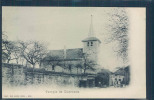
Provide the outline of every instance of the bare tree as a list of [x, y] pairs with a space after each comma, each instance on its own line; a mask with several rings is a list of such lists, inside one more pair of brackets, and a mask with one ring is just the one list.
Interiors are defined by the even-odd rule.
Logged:
[[2, 61], [4, 62], [8, 61], [6, 62], [10, 62], [8, 60], [9, 56], [8, 51], [11, 49], [7, 49], [9, 43], [7, 39], [8, 38], [7, 35], [6, 36], [3, 32], [2, 35]]
[[47, 53], [46, 48], [47, 47], [43, 44], [37, 41], [32, 41], [26, 42], [20, 41], [17, 43], [19, 43], [18, 47], [20, 50], [21, 57], [22, 57], [29, 63], [33, 66], [32, 75], [32, 84], [34, 81], [34, 70], [36, 63], [40, 63], [40, 62], [46, 54]]
[[16, 45], [16, 42], [12, 41], [8, 41], [7, 38], [8, 37], [4, 34], [2, 34], [2, 38], [3, 36], [2, 41], [2, 58], [3, 62], [7, 61], [8, 64], [11, 60], [15, 60], [19, 59], [19, 52], [17, 51], [19, 51]]
[[86, 71], [89, 70], [95, 71], [96, 70], [95, 67], [97, 64], [93, 61], [88, 58], [90, 56], [86, 53], [84, 53], [82, 54], [83, 62], [83, 66], [82, 67], [84, 68], [82, 68], [84, 72], [85, 75], [86, 73]]
[[18, 63], [19, 58], [21, 58], [20, 51], [18, 44], [18, 42], [16, 41], [9, 41], [7, 35], [4, 34], [4, 31], [2, 34], [2, 58], [3, 62], [6, 62], [6, 60], [8, 64], [11, 60], [16, 60], [17, 65]]
[[17, 45], [19, 45], [18, 41], [13, 41], [14, 48], [13, 49], [12, 56], [16, 61], [17, 65], [19, 63], [19, 59], [23, 59], [22, 58], [20, 50], [20, 47]]
[[33, 66], [33, 70], [35, 67], [36, 63], [40, 63], [40, 62], [46, 54], [47, 52], [46, 46], [43, 44], [37, 41], [31, 41], [27, 42], [19, 41], [20, 47], [19, 45], [21, 55], [25, 60]]
[[6, 46], [7, 44], [7, 36], [6, 35], [2, 33], [2, 62], [6, 62], [7, 59], [9, 55], [8, 55], [6, 47], [8, 46]]
[[112, 13], [109, 14], [110, 17], [109, 24], [110, 25], [106, 26], [110, 28], [110, 38], [106, 39], [108, 40], [107, 43], [116, 42], [117, 42], [117, 45], [114, 45], [117, 47], [114, 47], [114, 51], [117, 52], [117, 56], [121, 58], [122, 58], [124, 63], [127, 62], [128, 58], [128, 34], [129, 24], [129, 20], [126, 10], [123, 8], [114, 8], [112, 12]]

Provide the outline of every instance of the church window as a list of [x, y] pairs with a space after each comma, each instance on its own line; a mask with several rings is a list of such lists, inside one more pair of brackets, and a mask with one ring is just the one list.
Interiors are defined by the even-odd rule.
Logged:
[[52, 68], [53, 72], [55, 70], [55, 66], [53, 64]]
[[89, 42], [87, 42], [87, 46], [89, 46]]
[[93, 42], [91, 42], [91, 46], [93, 46]]

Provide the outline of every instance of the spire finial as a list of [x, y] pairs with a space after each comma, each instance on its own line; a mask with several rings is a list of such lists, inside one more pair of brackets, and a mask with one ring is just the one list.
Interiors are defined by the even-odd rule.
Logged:
[[93, 15], [91, 13], [91, 22], [89, 32], [89, 37], [93, 37], [94, 36], [93, 27]]

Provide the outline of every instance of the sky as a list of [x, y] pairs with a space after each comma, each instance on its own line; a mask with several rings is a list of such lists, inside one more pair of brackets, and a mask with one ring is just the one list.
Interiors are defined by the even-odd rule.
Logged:
[[[93, 27], [95, 36], [99, 38], [101, 41], [101, 53], [99, 57], [100, 62], [102, 67], [111, 70], [115, 69], [116, 67], [120, 67], [124, 65], [121, 59], [117, 58], [116, 54], [113, 50], [113, 48], [116, 43], [114, 43], [106, 44], [105, 41], [108, 37], [109, 32], [110, 28], [105, 26], [108, 24], [109, 17], [110, 19], [109, 13], [112, 14], [113, 12], [113, 8], [105, 7], [2, 7], [2, 31], [7, 35], [9, 40], [14, 40], [12, 41], [21, 40], [27, 41], [30, 40], [36, 40], [41, 41], [47, 44], [48, 45], [48, 49], [51, 50], [56, 49], [54, 50], [63, 49], [65, 45], [66, 49], [74, 48], [82, 48], [83, 46], [82, 42], [80, 42], [88, 36], [90, 26], [91, 14], [93, 15]], [[145, 15], [145, 9], [143, 8], [125, 8], [128, 14], [130, 22], [130, 28], [129, 33], [131, 38], [131, 34], [135, 32], [133, 29], [134, 26], [138, 26], [135, 30], [139, 29], [140, 31], [141, 27], [138, 22], [141, 22], [145, 24]], [[135, 21], [138, 23], [133, 23]], [[137, 16], [138, 19], [136, 19]]]

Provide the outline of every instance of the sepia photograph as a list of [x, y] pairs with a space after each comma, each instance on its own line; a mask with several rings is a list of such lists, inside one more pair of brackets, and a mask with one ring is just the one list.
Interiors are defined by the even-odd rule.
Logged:
[[2, 97], [5, 98], [146, 98], [146, 8], [132, 7], [23, 7], [3, 6], [2, 9]]

